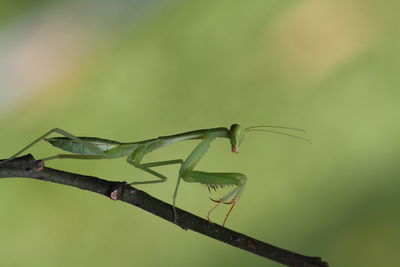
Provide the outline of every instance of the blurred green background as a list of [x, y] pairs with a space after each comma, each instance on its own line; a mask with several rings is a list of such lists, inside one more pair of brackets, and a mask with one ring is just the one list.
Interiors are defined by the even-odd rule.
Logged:
[[[134, 141], [199, 129], [240, 124], [247, 126], [266, 124], [305, 128], [313, 142], [312, 146], [288, 137], [265, 133], [247, 134], [239, 155], [231, 154], [228, 140], [216, 140], [208, 153], [197, 166], [198, 170], [244, 172], [249, 178], [245, 192], [228, 220], [227, 227], [281, 247], [309, 256], [320, 256], [334, 266], [396, 266], [400, 246], [399, 181], [400, 170], [398, 166], [400, 138], [399, 115], [400, 21], [397, 14], [400, 7], [399, 1], [326, 0], [292, 1], [273, 0], [237, 1], [218, 0], [192, 1], [44, 1], [18, 0], [0, 4], [0, 120], [1, 158], [7, 157], [49, 129], [59, 127], [79, 136], [93, 136], [123, 141]], [[175, 226], [132, 206], [91, 193], [64, 186], [27, 179], [2, 179], [0, 187], [0, 266], [279, 266], [272, 262]], [[48, 162], [47, 166], [109, 179], [133, 181], [149, 176], [120, 160], [86, 161], [63, 160]], [[182, 183], [177, 202], [178, 206], [203, 217], [212, 205], [208, 191], [198, 184]], [[157, 198], [171, 202], [178, 170], [177, 166], [158, 168], [170, 178], [167, 183], [139, 187]], [[197, 142], [191, 141], [165, 148], [146, 157], [145, 161], [185, 158]], [[38, 158], [56, 154], [58, 150], [46, 144], [38, 144], [29, 151]], [[214, 213], [213, 219], [220, 223], [228, 209], [224, 206]], [[225, 192], [219, 191], [211, 196], [218, 197]]]

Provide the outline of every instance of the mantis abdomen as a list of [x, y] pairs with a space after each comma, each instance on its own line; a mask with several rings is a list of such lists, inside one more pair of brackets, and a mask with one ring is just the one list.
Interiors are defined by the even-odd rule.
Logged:
[[[54, 146], [68, 152], [81, 155], [96, 155], [97, 153], [87, 147], [68, 138], [64, 137], [56, 137], [50, 138], [43, 139], [48, 142]], [[90, 137], [77, 137], [81, 140], [92, 145], [93, 145], [99, 149], [104, 152], [108, 151], [122, 144], [116, 141], [106, 139]]]

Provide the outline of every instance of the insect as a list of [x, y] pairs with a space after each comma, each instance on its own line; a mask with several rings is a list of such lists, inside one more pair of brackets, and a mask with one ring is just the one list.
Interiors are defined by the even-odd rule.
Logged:
[[[195, 166], [207, 152], [212, 142], [217, 138], [225, 138], [229, 139], [232, 152], [237, 154], [247, 132], [263, 131], [285, 135], [300, 139], [309, 142], [309, 139], [271, 129], [281, 129], [299, 131], [305, 132], [301, 129], [278, 126], [256, 126], [244, 128], [237, 124], [233, 124], [229, 129], [224, 127], [197, 130], [135, 142], [122, 142], [93, 137], [78, 137], [66, 131], [59, 128], [55, 128], [47, 132], [26, 146], [8, 159], [6, 161], [13, 159], [34, 145], [42, 140], [49, 142], [51, 145], [73, 154], [59, 154], [42, 159], [45, 161], [55, 159], [112, 159], [126, 157], [129, 164], [154, 176], [154, 180], [132, 182], [131, 185], [142, 184], [148, 184], [165, 182], [167, 177], [152, 169], [155, 167], [175, 164], [180, 165], [178, 177], [173, 197], [173, 211], [175, 222], [177, 217], [175, 209], [176, 199], [180, 183], [182, 179], [187, 182], [198, 183], [205, 185], [209, 190], [221, 188], [227, 186], [235, 186], [235, 188], [218, 200], [212, 200], [217, 203], [207, 214], [207, 218], [210, 222], [210, 215], [221, 203], [231, 205], [224, 219], [223, 224], [224, 226], [229, 215], [239, 199], [246, 185], [247, 178], [243, 173], [225, 172], [209, 172], [194, 170]], [[194, 149], [185, 160], [181, 159], [175, 159], [162, 161], [142, 163], [143, 157], [153, 151], [177, 142], [195, 139], [202, 140]], [[53, 133], [61, 134], [64, 137], [56, 137], [46, 138]]]

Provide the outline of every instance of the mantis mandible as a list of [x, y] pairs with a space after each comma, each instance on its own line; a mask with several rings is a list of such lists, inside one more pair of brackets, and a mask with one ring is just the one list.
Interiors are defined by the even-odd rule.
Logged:
[[[237, 153], [246, 133], [254, 131], [263, 131], [286, 135], [309, 142], [310, 140], [302, 137], [269, 129], [270, 128], [291, 130], [304, 132], [304, 130], [294, 128], [278, 126], [256, 126], [244, 128], [237, 124], [233, 124], [229, 129], [224, 127], [197, 130], [135, 142], [121, 142], [105, 139], [93, 137], [78, 137], [66, 131], [59, 128], [55, 128], [47, 132], [26, 146], [8, 159], [0, 163], [0, 165], [5, 162], [13, 159], [34, 145], [42, 140], [49, 142], [51, 145], [74, 154], [59, 154], [42, 159], [43, 161], [66, 158], [73, 159], [112, 159], [126, 157], [129, 164], [154, 176], [155, 180], [132, 182], [131, 185], [142, 184], [148, 184], [165, 182], [168, 178], [160, 173], [153, 170], [153, 167], [176, 164], [180, 165], [178, 177], [173, 197], [173, 214], [176, 222], [177, 217], [175, 209], [176, 199], [180, 183], [182, 179], [187, 182], [200, 183], [204, 185], [209, 189], [216, 189], [228, 186], [237, 186], [233, 190], [228, 193], [218, 200], [212, 200], [217, 203], [207, 214], [207, 218], [210, 222], [210, 216], [213, 211], [223, 203], [231, 206], [224, 219], [223, 224], [224, 226], [229, 215], [239, 199], [243, 191], [246, 184], [247, 178], [244, 174], [231, 172], [209, 172], [194, 170], [194, 167], [207, 152], [212, 142], [217, 138], [226, 138], [230, 140], [231, 150], [233, 153]], [[142, 162], [143, 157], [153, 151], [171, 144], [181, 141], [199, 139], [201, 141], [194, 149], [185, 160], [180, 159], [143, 163]], [[64, 137], [56, 137], [46, 138], [53, 133], [61, 134]]]

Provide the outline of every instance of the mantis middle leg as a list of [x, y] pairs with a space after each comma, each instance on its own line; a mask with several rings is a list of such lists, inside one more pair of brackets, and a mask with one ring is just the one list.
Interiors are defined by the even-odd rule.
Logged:
[[183, 160], [179, 159], [163, 161], [145, 163], [141, 164], [140, 162], [145, 154], [140, 148], [134, 152], [127, 158], [127, 162], [137, 168], [147, 172], [153, 175], [158, 178], [157, 180], [143, 181], [134, 182], [130, 183], [131, 185], [138, 184], [148, 184], [165, 182], [167, 179], [167, 177], [151, 169], [150, 168], [150, 167], [154, 167], [175, 164], [182, 164]]

